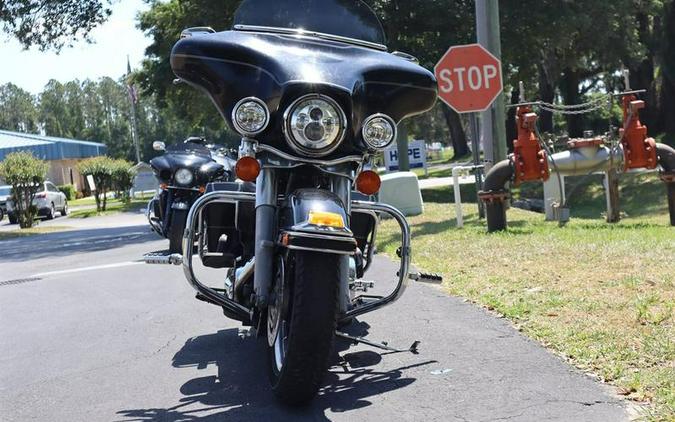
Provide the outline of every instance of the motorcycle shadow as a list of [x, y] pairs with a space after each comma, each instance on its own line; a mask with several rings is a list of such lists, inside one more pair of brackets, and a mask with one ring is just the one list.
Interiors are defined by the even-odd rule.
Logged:
[[[345, 353], [350, 347], [349, 342], [337, 338], [329, 371], [317, 397], [305, 407], [293, 408], [281, 404], [273, 395], [269, 389], [265, 364], [266, 354], [262, 339], [242, 338], [237, 329], [225, 329], [218, 332], [189, 339], [173, 358], [173, 366], [177, 368], [193, 368], [204, 370], [215, 364], [218, 374], [197, 377], [185, 382], [179, 389], [183, 396], [177, 405], [166, 408], [151, 408], [119, 411], [119, 415], [126, 417], [125, 421], [151, 421], [272, 420], [276, 421], [293, 420], [330, 420], [326, 415], [367, 407], [373, 403], [368, 399], [411, 385], [417, 379], [404, 376], [405, 369], [431, 364], [435, 361], [419, 361], [409, 366], [386, 370], [376, 368], [387, 354], [363, 349]], [[369, 327], [365, 322], [353, 324], [344, 331], [357, 336], [365, 336]]]

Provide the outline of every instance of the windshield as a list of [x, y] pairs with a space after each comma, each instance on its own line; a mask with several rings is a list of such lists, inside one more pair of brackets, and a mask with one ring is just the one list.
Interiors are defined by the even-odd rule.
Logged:
[[210, 155], [211, 151], [206, 146], [190, 142], [182, 142], [166, 146], [166, 151], [175, 154], [191, 154], [206, 155]]
[[375, 13], [365, 4], [359, 0], [244, 0], [236, 12], [234, 21], [235, 25], [261, 26], [277, 28], [298, 29], [360, 40], [378, 44], [385, 45], [386, 41], [383, 29]]
[[11, 191], [11, 187], [10, 186], [6, 186], [4, 187], [0, 187], [0, 196], [9, 196]]

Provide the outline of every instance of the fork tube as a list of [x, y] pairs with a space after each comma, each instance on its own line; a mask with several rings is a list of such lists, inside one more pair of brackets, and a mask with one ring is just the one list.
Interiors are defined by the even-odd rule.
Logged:
[[274, 169], [264, 168], [258, 177], [256, 183], [256, 217], [255, 240], [255, 257], [256, 265], [254, 275], [254, 290], [256, 297], [256, 305], [260, 310], [267, 306], [269, 293], [273, 274], [273, 265], [274, 239], [276, 227], [277, 185]]

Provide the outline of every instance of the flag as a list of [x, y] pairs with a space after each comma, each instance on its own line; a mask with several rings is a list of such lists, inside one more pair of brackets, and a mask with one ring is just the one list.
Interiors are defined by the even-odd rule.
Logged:
[[126, 79], [127, 85], [127, 89], [130, 100], [135, 105], [138, 101], [138, 94], [136, 88], [133, 83], [131, 76], [131, 69], [130, 65], [129, 56], [127, 56], [127, 74]]

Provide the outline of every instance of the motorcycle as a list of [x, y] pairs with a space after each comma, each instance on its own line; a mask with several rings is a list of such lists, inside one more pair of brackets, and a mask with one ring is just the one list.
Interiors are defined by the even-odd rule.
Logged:
[[[371, 168], [374, 156], [396, 140], [398, 121], [433, 108], [438, 92], [433, 74], [420, 66], [411, 55], [386, 50], [384, 31], [374, 12], [360, 0], [244, 0], [235, 14], [234, 28], [220, 33], [206, 27], [185, 29], [171, 53], [171, 66], [178, 79], [208, 94], [230, 127], [242, 136], [235, 168], [236, 182], [212, 183], [187, 212], [182, 253], [164, 261], [182, 265], [189, 284], [197, 291], [197, 299], [222, 307], [225, 315], [248, 326], [265, 344], [271, 389], [284, 403], [301, 404], [315, 397], [325, 374], [336, 335], [374, 345], [363, 338], [352, 337], [336, 330], [359, 316], [393, 303], [401, 297], [409, 280], [410, 230], [403, 214], [391, 206], [367, 200], [380, 189], [380, 176]], [[362, 279], [372, 263], [379, 216], [386, 213], [400, 225], [399, 270], [392, 293], [380, 296], [365, 294], [374, 284]], [[196, 276], [193, 243], [204, 265], [228, 269], [223, 287], [210, 287]]]
[[146, 215], [152, 229], [161, 236], [169, 240], [169, 253], [182, 253], [182, 239], [188, 211], [192, 205], [205, 191], [207, 183], [218, 180], [227, 180], [232, 177], [233, 172], [234, 160], [228, 156], [225, 148], [207, 144], [205, 139], [200, 137], [190, 137], [181, 144], [173, 145], [167, 149], [164, 143], [160, 141], [153, 143], [153, 148], [158, 151], [165, 151], [164, 155], [151, 159], [150, 164], [154, 173], [160, 183], [160, 187], [157, 193], [148, 204], [146, 210]]

